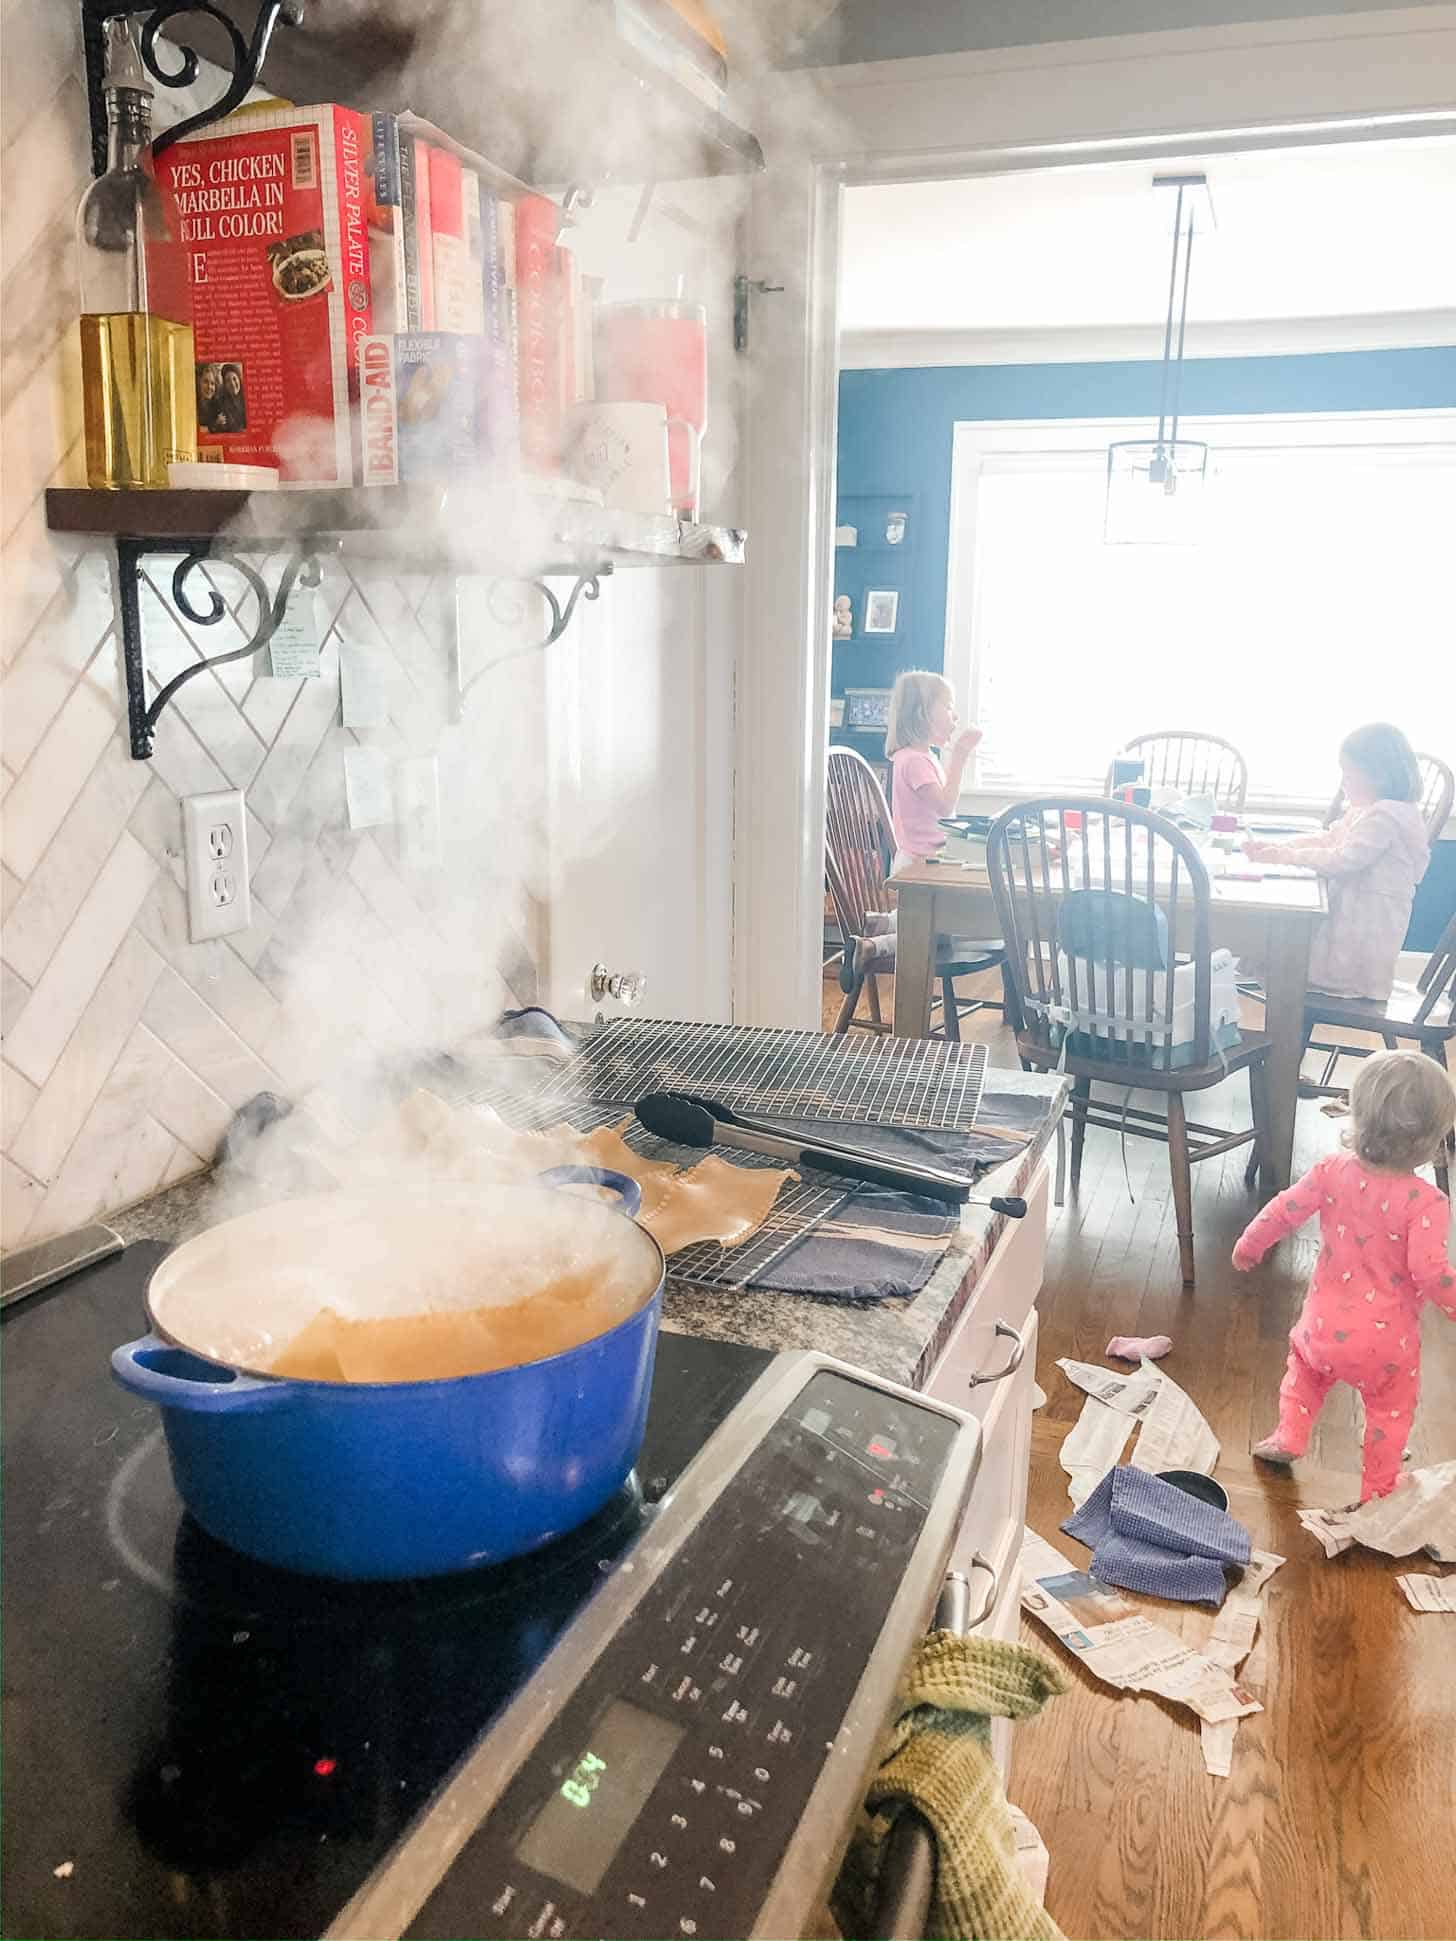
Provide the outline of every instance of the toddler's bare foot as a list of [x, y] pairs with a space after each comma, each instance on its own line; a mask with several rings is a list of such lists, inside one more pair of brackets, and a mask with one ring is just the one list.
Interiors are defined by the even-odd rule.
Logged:
[[1296, 1455], [1279, 1443], [1276, 1437], [1270, 1436], [1255, 1444], [1251, 1452], [1255, 1459], [1279, 1466], [1291, 1466], [1296, 1459]]

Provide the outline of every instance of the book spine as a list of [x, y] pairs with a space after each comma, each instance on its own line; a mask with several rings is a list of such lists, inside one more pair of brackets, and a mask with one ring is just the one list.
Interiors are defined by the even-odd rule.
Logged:
[[462, 274], [461, 310], [465, 320], [462, 327], [469, 335], [485, 335], [485, 302], [482, 186], [479, 178], [472, 169], [461, 167], [461, 200], [464, 252], [464, 265]]
[[389, 486], [399, 483], [397, 400], [396, 396], [394, 338], [382, 335], [370, 335], [360, 341], [360, 372], [362, 444], [362, 483], [367, 487]]
[[417, 186], [416, 144], [412, 136], [400, 132], [399, 147], [406, 329], [420, 328], [420, 301], [421, 297]]
[[519, 409], [522, 458], [526, 467], [553, 476], [559, 469], [562, 432], [562, 368], [555, 240], [561, 212], [548, 198], [532, 194], [515, 205], [519, 356]]
[[419, 329], [431, 330], [436, 327], [436, 297], [435, 293], [431, 155], [433, 151], [427, 142], [415, 141], [416, 227], [419, 278]]
[[561, 371], [561, 392], [563, 413], [582, 399], [582, 375], [579, 356], [579, 336], [583, 309], [580, 272], [574, 250], [559, 244], [555, 254]]
[[503, 379], [504, 395], [506, 460], [513, 468], [521, 464], [521, 443], [519, 401], [519, 314], [516, 255], [516, 207], [513, 201], [503, 197], [497, 201], [497, 220], [499, 232], [499, 256], [505, 303], [505, 337]]
[[[374, 198], [384, 230], [391, 266], [390, 273], [391, 315], [387, 318], [381, 314], [377, 321], [396, 331], [408, 329], [408, 299], [401, 169], [401, 138], [396, 117], [386, 112], [372, 115]], [[382, 299], [376, 294], [376, 308], [382, 310]]]
[[430, 183], [434, 270], [435, 328], [460, 334], [469, 328], [464, 287], [464, 262], [466, 247], [462, 167], [457, 158], [444, 149], [430, 149]]
[[482, 258], [482, 308], [487, 361], [484, 406], [483, 445], [485, 455], [498, 465], [510, 465], [518, 454], [515, 418], [515, 377], [511, 346], [511, 322], [504, 254], [504, 204], [496, 193], [482, 188], [481, 202]]

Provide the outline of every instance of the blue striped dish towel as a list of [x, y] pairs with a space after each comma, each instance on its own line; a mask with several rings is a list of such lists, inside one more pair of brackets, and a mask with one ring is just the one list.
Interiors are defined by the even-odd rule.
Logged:
[[1203, 1503], [1145, 1471], [1123, 1466], [1112, 1469], [1077, 1511], [1060, 1527], [1094, 1551], [1089, 1573], [1097, 1580], [1122, 1588], [1181, 1601], [1221, 1604], [1226, 1588], [1223, 1566], [1248, 1564], [1251, 1548], [1248, 1531], [1232, 1516]]

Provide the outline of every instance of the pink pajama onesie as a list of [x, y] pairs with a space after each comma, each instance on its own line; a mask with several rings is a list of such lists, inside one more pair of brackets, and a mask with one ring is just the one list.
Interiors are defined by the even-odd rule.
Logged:
[[1302, 1455], [1330, 1386], [1341, 1380], [1360, 1390], [1365, 1411], [1361, 1501], [1388, 1493], [1397, 1480], [1419, 1393], [1421, 1305], [1429, 1299], [1456, 1320], [1456, 1275], [1446, 1255], [1451, 1205], [1435, 1187], [1413, 1174], [1382, 1173], [1369, 1168], [1351, 1152], [1325, 1158], [1259, 1213], [1234, 1249], [1236, 1265], [1250, 1264], [1318, 1213], [1323, 1241], [1305, 1303], [1292, 1331], [1275, 1441], [1292, 1456]]

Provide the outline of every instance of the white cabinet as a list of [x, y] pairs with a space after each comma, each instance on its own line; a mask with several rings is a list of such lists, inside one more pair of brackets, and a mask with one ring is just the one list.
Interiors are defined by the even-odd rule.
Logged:
[[[1019, 1634], [1019, 1554], [1026, 1509], [1038, 1331], [1035, 1305], [1044, 1277], [1049, 1168], [1043, 1160], [1032, 1179], [1025, 1219], [1010, 1224], [974, 1287], [972, 1298], [926, 1384], [928, 1394], [977, 1414], [984, 1426], [981, 1463], [950, 1563], [970, 1578], [971, 1611], [984, 1613], [974, 1627], [979, 1634], [1014, 1641]], [[995, 1721], [992, 1734], [993, 1748], [1004, 1775], [1010, 1760], [1010, 1721]]]

